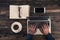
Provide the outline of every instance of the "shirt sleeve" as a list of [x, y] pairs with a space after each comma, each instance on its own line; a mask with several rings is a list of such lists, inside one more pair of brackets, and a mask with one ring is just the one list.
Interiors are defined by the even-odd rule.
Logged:
[[44, 35], [46, 39], [47, 40], [55, 40], [53, 36], [49, 33], [48, 35]]
[[32, 40], [33, 35], [29, 34], [27, 34], [27, 36], [26, 40]]

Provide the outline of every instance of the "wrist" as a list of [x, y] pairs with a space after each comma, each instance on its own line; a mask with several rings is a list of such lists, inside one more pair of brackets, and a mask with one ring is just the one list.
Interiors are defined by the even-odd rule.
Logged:
[[47, 34], [43, 34], [45, 35], [52, 34], [50, 33], [45, 33]]
[[33, 35], [35, 33], [30, 33], [30, 32], [27, 34]]

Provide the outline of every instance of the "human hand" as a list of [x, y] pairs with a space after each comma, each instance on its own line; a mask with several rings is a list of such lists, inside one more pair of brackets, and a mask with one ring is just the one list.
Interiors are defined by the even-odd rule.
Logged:
[[30, 25], [28, 28], [29, 34], [33, 34], [32, 35], [36, 32], [36, 25]]
[[40, 26], [41, 25], [40, 31], [45, 35], [47, 35], [49, 32], [48, 24], [45, 22], [41, 22]]
[[42, 31], [44, 35], [46, 35], [50, 32], [49, 31], [48, 25], [44, 24], [42, 26]]

